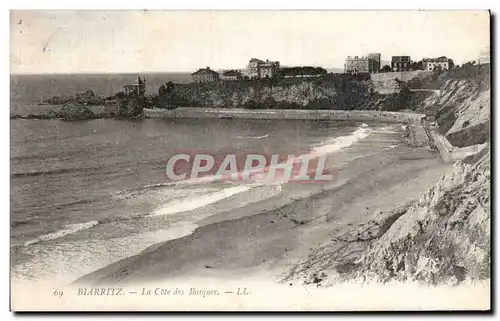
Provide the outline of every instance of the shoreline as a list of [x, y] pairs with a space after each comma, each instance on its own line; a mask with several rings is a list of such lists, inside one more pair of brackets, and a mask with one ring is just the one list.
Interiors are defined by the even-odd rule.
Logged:
[[318, 110], [296, 109], [253, 109], [231, 108], [215, 108], [193, 107], [180, 107], [172, 110], [160, 109], [144, 109], [143, 114], [145, 118], [162, 118], [166, 119], [177, 118], [212, 118], [235, 119], [269, 119], [292, 120], [338, 120], [357, 121], [397, 123], [409, 123], [418, 124], [425, 115], [417, 113], [362, 110]]
[[[238, 275], [255, 275], [264, 280], [273, 281], [287, 266], [295, 264], [308, 255], [310, 249], [335, 235], [341, 235], [353, 227], [364, 223], [381, 211], [387, 211], [411, 201], [434, 185], [449, 167], [424, 147], [416, 148], [401, 146], [357, 159], [336, 175], [335, 183], [299, 199], [286, 200], [286, 193], [230, 211], [215, 214], [199, 221], [199, 226], [189, 235], [150, 246], [139, 254], [117, 262], [79, 278], [74, 284], [125, 284], [163, 279], [174, 280], [188, 276], [209, 277], [224, 277], [226, 273]], [[294, 187], [290, 184], [286, 184], [284, 190]]]

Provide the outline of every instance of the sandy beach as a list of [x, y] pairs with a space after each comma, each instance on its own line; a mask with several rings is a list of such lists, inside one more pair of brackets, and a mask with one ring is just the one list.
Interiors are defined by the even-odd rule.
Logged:
[[331, 238], [342, 234], [353, 227], [363, 225], [378, 213], [390, 210], [416, 198], [436, 183], [450, 166], [446, 164], [426, 147], [417, 148], [402, 146], [357, 159], [335, 174], [334, 180], [326, 185], [309, 187], [310, 196], [295, 198], [289, 196], [297, 183], [287, 183], [279, 196], [230, 211], [217, 214], [198, 222], [199, 226], [191, 235], [149, 247], [140, 254], [118, 262], [76, 280], [77, 284], [131, 284], [156, 280], [177, 280], [186, 276], [206, 278], [236, 276], [252, 276], [272, 282], [279, 282], [283, 269], [308, 256], [311, 250]]

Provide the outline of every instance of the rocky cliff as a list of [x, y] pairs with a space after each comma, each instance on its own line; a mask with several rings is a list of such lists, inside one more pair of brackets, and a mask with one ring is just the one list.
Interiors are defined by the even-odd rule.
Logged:
[[310, 79], [271, 79], [228, 81], [209, 84], [177, 84], [174, 90], [180, 102], [192, 106], [264, 109], [270, 108], [303, 109], [353, 109], [363, 104], [370, 95], [369, 83], [367, 79], [345, 76], [324, 76]]
[[406, 92], [401, 93], [397, 92], [387, 95], [380, 94], [368, 75], [322, 75], [321, 77], [305, 78], [267, 79], [253, 80], [227, 81], [208, 84], [175, 84], [167, 99], [155, 98], [154, 101], [168, 101], [167, 105], [158, 107], [169, 108], [168, 104], [172, 104], [176, 107], [200, 107], [266, 109], [319, 109], [342, 110], [380, 110], [395, 111], [405, 108], [407, 99], [410, 95]]
[[[438, 132], [444, 135], [453, 146], [465, 148], [479, 144], [478, 152], [455, 163], [451, 171], [443, 175], [437, 184], [419, 199], [396, 211], [391, 217], [398, 216], [387, 231], [379, 234], [377, 240], [371, 243], [360, 261], [360, 268], [351, 276], [384, 281], [396, 280], [405, 281], [422, 281], [428, 284], [457, 284], [467, 279], [474, 280], [486, 279], [490, 277], [490, 149], [489, 141], [490, 105], [490, 73], [489, 66], [467, 66], [441, 74], [430, 81], [440, 83], [439, 94], [432, 95], [423, 101], [420, 107], [422, 111], [433, 109], [437, 112]], [[475, 131], [475, 135], [467, 134]]]
[[[419, 106], [419, 110], [428, 112], [432, 108], [438, 115], [436, 132], [452, 138], [451, 145], [476, 149], [475, 153], [453, 164], [452, 168], [441, 177], [437, 184], [417, 199], [385, 213], [376, 213], [364, 224], [330, 240], [313, 250], [306, 260], [294, 266], [284, 274], [284, 280], [303, 279], [305, 284], [312, 283], [325, 286], [332, 285], [340, 281], [359, 280], [384, 282], [399, 281], [416, 281], [431, 285], [452, 285], [489, 279], [491, 262], [490, 253], [490, 220], [491, 216], [490, 195], [490, 150], [489, 139], [490, 99], [489, 66], [467, 66], [467, 70], [462, 69], [441, 74], [428, 80], [424, 85], [435, 85], [441, 92], [425, 99]], [[458, 135], [475, 128], [481, 128], [482, 138], [465, 136], [464, 140], [457, 140]]]
[[294, 266], [284, 274], [283, 281], [302, 279], [304, 284], [315, 284], [319, 286], [331, 286], [343, 281], [390, 282], [394, 281], [409, 282], [419, 282], [430, 285], [457, 285], [463, 282], [472, 283], [490, 278], [491, 259], [490, 254], [490, 152], [488, 146], [479, 153], [455, 164], [449, 172], [443, 175], [437, 184], [418, 199], [392, 211], [376, 213], [373, 218], [361, 226], [336, 237], [312, 251], [306, 260]]
[[455, 164], [452, 171], [443, 176], [437, 184], [420, 198], [395, 214], [400, 216], [381, 237], [370, 245], [361, 261], [360, 269], [352, 276], [383, 281], [389, 281], [395, 279], [401, 281], [422, 281], [428, 284], [444, 284], [455, 285], [467, 279], [476, 280], [490, 278], [490, 153], [487, 147], [480, 154]]
[[430, 77], [430, 79], [424, 79], [420, 85], [424, 88], [432, 88], [439, 89], [439, 94], [429, 96], [423, 101], [419, 107], [419, 111], [426, 113], [436, 113], [439, 127], [439, 132], [444, 135], [454, 145], [458, 147], [463, 147], [471, 145], [484, 143], [489, 140], [490, 126], [490, 105], [491, 101], [490, 84], [490, 64], [477, 66], [467, 64], [462, 67]]

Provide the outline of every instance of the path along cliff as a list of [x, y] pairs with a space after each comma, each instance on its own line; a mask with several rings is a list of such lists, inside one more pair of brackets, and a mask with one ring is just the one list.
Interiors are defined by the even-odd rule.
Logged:
[[429, 285], [452, 285], [490, 282], [490, 242], [491, 238], [490, 221], [491, 216], [490, 197], [490, 74], [489, 65], [475, 66], [468, 65], [419, 80], [422, 89], [440, 90], [424, 99], [417, 109], [423, 113], [431, 113], [437, 117], [435, 126], [426, 121], [425, 126], [434, 144], [442, 154], [445, 161], [454, 164], [440, 179], [437, 184], [417, 199], [390, 211], [374, 213], [370, 220], [320, 245], [298, 264], [291, 266], [282, 276], [283, 281], [301, 280], [306, 284], [314, 284], [318, 286], [327, 286], [346, 281], [381, 282], [419, 282]]

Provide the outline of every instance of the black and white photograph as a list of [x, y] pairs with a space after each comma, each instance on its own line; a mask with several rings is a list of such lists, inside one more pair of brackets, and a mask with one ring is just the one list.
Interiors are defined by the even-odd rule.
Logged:
[[490, 310], [491, 255], [491, 91], [490, 46], [491, 11], [485, 10], [25, 10], [10, 11], [10, 307], [12, 311], [412, 311]]

